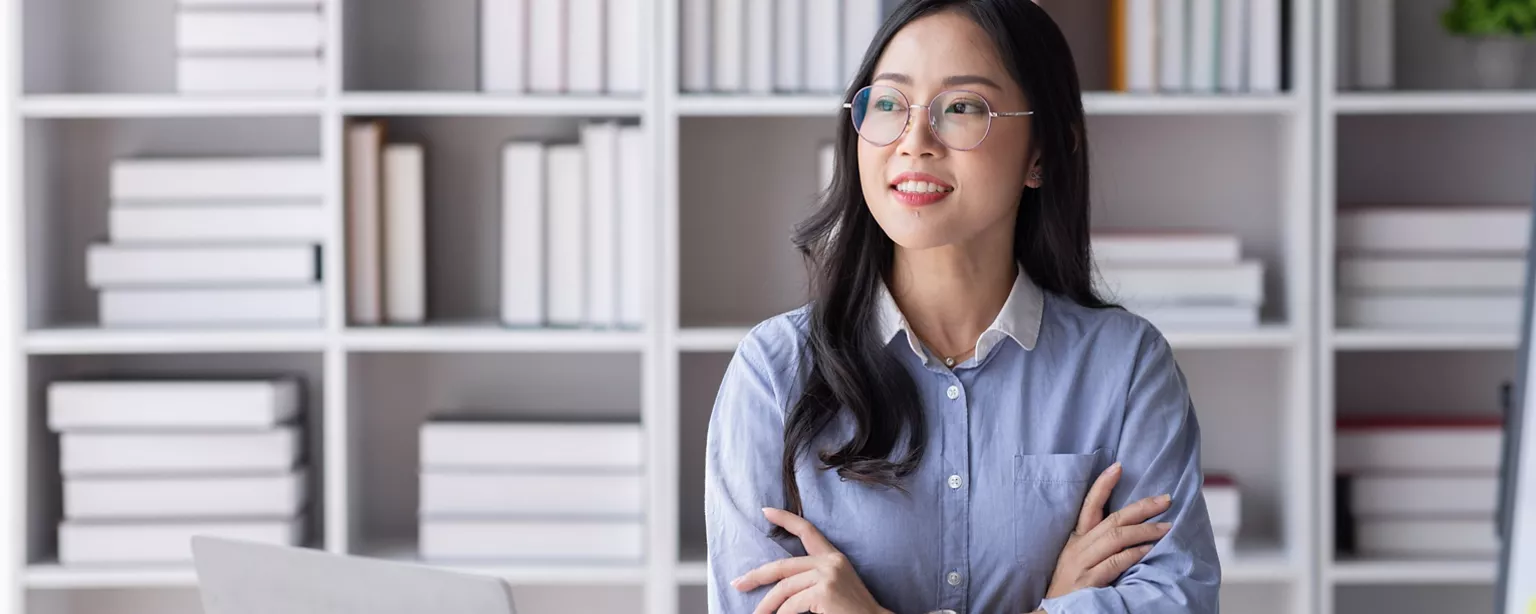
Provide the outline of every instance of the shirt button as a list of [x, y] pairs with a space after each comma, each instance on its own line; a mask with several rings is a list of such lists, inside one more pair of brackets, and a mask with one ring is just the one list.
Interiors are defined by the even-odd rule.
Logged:
[[958, 387], [953, 385], [947, 388], [946, 394], [949, 399], [954, 400], [958, 398], [960, 394], [960, 391]]
[[949, 585], [953, 586], [957, 586], [961, 583], [962, 577], [960, 573], [956, 571], [951, 571], [947, 576], [947, 581]]
[[961, 476], [957, 475], [952, 475], [948, 477], [947, 484], [952, 489], [959, 489], [962, 485], [962, 480]]

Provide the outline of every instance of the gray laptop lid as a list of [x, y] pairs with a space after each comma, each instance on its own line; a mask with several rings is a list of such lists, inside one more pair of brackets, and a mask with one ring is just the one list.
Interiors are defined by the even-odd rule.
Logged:
[[516, 614], [509, 586], [499, 578], [458, 573], [419, 565], [337, 555], [315, 550], [196, 536], [191, 543], [205, 614], [418, 614], [426, 612], [446, 614]]

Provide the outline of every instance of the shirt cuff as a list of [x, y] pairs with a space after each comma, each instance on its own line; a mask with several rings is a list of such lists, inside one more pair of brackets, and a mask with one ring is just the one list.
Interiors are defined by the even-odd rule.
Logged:
[[1042, 610], [1049, 614], [1095, 614], [1115, 611], [1115, 609], [1107, 607], [1100, 603], [1099, 596], [1103, 591], [1112, 589], [1088, 588], [1083, 588], [1058, 597], [1046, 599], [1041, 602], [1036, 610]]

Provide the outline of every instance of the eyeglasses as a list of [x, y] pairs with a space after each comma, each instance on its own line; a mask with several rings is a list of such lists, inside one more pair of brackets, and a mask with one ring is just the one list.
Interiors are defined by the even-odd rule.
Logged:
[[887, 146], [902, 137], [911, 120], [912, 108], [924, 108], [928, 110], [928, 126], [939, 142], [951, 149], [964, 151], [977, 148], [990, 132], [992, 118], [1030, 116], [1034, 111], [1004, 112], [993, 112], [984, 97], [974, 92], [965, 90], [952, 90], [939, 93], [928, 105], [911, 105], [898, 88], [872, 84], [861, 89], [854, 95], [852, 102], [844, 103], [843, 108], [850, 109], [853, 126], [862, 139], [876, 146]]

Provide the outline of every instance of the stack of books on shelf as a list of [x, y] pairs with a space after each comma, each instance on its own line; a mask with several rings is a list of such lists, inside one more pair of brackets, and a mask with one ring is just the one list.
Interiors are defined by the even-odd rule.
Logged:
[[1286, 17], [1285, 0], [1111, 0], [1109, 6], [1110, 90], [1126, 92], [1205, 93], [1275, 93], [1281, 90], [1287, 77], [1282, 24]]
[[352, 325], [421, 324], [427, 317], [426, 286], [425, 153], [423, 145], [412, 143], [385, 143], [386, 125], [378, 121], [355, 121], [348, 128], [346, 186], [347, 198], [348, 318]]
[[319, 326], [324, 315], [319, 254], [327, 226], [322, 203], [326, 177], [321, 159], [312, 157], [228, 157], [224, 158], [122, 158], [111, 163], [108, 240], [87, 247], [87, 284], [99, 292], [99, 321], [105, 327]]
[[650, 222], [645, 178], [648, 168], [642, 127], [595, 120], [582, 124], [578, 142], [513, 141], [502, 149], [501, 213], [502, 217], [501, 323], [516, 327], [637, 329], [643, 325], [647, 266], [644, 246]]
[[1336, 467], [1339, 477], [1339, 548], [1365, 558], [1491, 558], [1497, 554], [1499, 545], [1495, 525], [1502, 429], [1498, 418], [1388, 416], [1345, 418], [1337, 422]]
[[480, 0], [480, 77], [482, 90], [496, 93], [575, 94], [640, 94], [644, 79], [642, 36], [645, 30], [641, 15], [642, 2], [635, 0]]
[[47, 389], [49, 429], [61, 433], [60, 464], [63, 483], [63, 518], [58, 527], [58, 556], [61, 565], [122, 565], [185, 564], [191, 562], [191, 537], [205, 535], [297, 546], [305, 540], [309, 479], [304, 463], [301, 388], [294, 378], [235, 380], [85, 380], [53, 382]]
[[853, 77], [886, 14], [881, 0], [681, 0], [681, 88], [686, 92], [749, 93], [763, 95], [775, 93], [841, 93]]
[[1230, 234], [1106, 231], [1093, 233], [1091, 244], [1099, 276], [1099, 288], [1105, 297], [1140, 315], [1160, 329], [1219, 328], [1257, 327], [1264, 298], [1263, 280], [1264, 266], [1260, 260], [1242, 258], [1239, 238]]
[[321, 12], [321, 0], [179, 0], [176, 12], [177, 88], [180, 93], [210, 94], [317, 94], [326, 82], [323, 58], [327, 44], [326, 25]]
[[825, 143], [818, 146], [817, 157], [817, 169], [819, 190], [825, 190], [829, 188], [833, 180], [835, 171], [836, 153], [835, 145], [831, 143]]
[[1235, 556], [1235, 547], [1240, 528], [1241, 494], [1235, 479], [1230, 475], [1219, 473], [1206, 473], [1202, 490], [1215, 538], [1218, 556], [1222, 561], [1231, 561]]
[[421, 471], [419, 552], [423, 560], [431, 562], [519, 562], [536, 564], [567, 562], [640, 563], [644, 553], [643, 452], [641, 426], [635, 421], [514, 420], [451, 416], [429, 420], [420, 431]]
[[1518, 329], [1525, 277], [1525, 256], [1528, 249], [1531, 209], [1526, 205], [1509, 206], [1361, 206], [1342, 211], [1338, 217], [1337, 322], [1340, 327], [1411, 329], [1473, 329], [1511, 331]]

